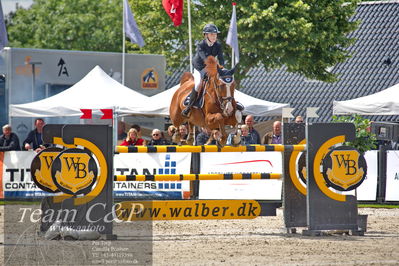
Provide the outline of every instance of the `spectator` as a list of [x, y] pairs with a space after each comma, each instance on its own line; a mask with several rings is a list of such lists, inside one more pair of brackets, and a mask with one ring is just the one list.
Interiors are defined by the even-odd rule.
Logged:
[[273, 131], [271, 132], [266, 133], [263, 137], [262, 142], [262, 144], [280, 144], [282, 143], [281, 132], [281, 121], [275, 121], [273, 124]]
[[177, 144], [178, 145], [193, 145], [194, 141], [193, 133], [189, 134], [186, 126], [184, 125], [180, 125], [179, 127], [179, 131], [175, 133], [173, 137], [172, 138], [172, 142]]
[[232, 146], [240, 145], [241, 141], [241, 129], [242, 125], [238, 125], [238, 126], [237, 130], [229, 134], [227, 138], [226, 145], [234, 145]]
[[[168, 138], [168, 140], [172, 143], [172, 138], [175, 133], [176, 133], [177, 129], [174, 125], [170, 125], [167, 130]], [[174, 144], [176, 145], [176, 143], [173, 143]]]
[[136, 136], [140, 139], [143, 139], [143, 144], [141, 145], [146, 145], [146, 139], [145, 141], [142, 137], [141, 127], [137, 124], [134, 124], [130, 127], [136, 129], [138, 135]]
[[258, 132], [254, 129], [253, 124], [254, 126], [254, 117], [252, 115], [248, 115], [245, 119], [245, 124], [248, 126], [249, 130], [249, 135], [252, 139], [251, 143], [256, 144], [260, 144], [261, 142], [260, 136]]
[[206, 145], [217, 145], [219, 141], [220, 142], [222, 135], [220, 131], [218, 130], [212, 130], [211, 134], [209, 138], [205, 144]]
[[259, 143], [255, 143], [255, 141], [251, 136], [249, 133], [249, 129], [247, 125], [242, 125], [241, 128], [241, 145], [246, 145], [257, 144]]
[[118, 121], [118, 140], [122, 140], [126, 139], [127, 135], [126, 131], [125, 133], [126, 127], [126, 126], [124, 122], [122, 121]]
[[233, 133], [229, 134], [229, 135], [226, 145], [247, 145], [256, 144], [258, 143], [254, 143], [254, 139], [250, 136], [249, 131], [249, 129], [247, 125], [242, 125], [236, 133]]
[[208, 140], [209, 139], [212, 132], [209, 128], [203, 127], [201, 128], [201, 132], [197, 135], [195, 143], [195, 145], [205, 145], [205, 144]]
[[304, 121], [302, 116], [296, 116], [295, 121], [295, 123], [303, 123]]
[[170, 145], [170, 142], [167, 140], [162, 136], [162, 132], [158, 129], [154, 129], [152, 132], [152, 139], [148, 142], [148, 146], [161, 145]]
[[42, 132], [43, 134], [43, 128], [45, 124], [44, 120], [41, 118], [37, 118], [34, 123], [36, 128], [29, 132], [28, 136], [27, 137], [24, 141], [22, 145], [22, 149], [28, 150], [32, 149], [37, 152], [39, 152], [44, 149], [45, 149], [46, 144], [44, 146]]
[[12, 132], [12, 129], [10, 125], [7, 124], [2, 127], [3, 134], [0, 137], [0, 152], [18, 150], [20, 150], [19, 138], [18, 137], [15, 133]]
[[144, 145], [144, 140], [141, 138], [139, 138], [137, 130], [134, 128], [132, 128], [128, 131], [127, 138], [119, 145], [124, 146], [140, 146]]

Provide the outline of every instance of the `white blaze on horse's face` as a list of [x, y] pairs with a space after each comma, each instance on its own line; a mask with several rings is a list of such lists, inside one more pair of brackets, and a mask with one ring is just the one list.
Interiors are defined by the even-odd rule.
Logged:
[[[231, 101], [228, 101], [223, 111], [224, 115], [228, 117], [229, 116], [231, 116], [234, 109]], [[226, 95], [227, 99], [233, 98], [232, 97], [230, 88], [231, 84], [231, 83], [227, 84], [226, 85], [226, 91], [227, 89]]]
[[233, 74], [235, 70], [235, 68], [234, 68], [230, 70], [223, 70], [219, 68], [218, 67], [219, 81], [222, 83], [226, 86], [226, 95], [225, 97], [221, 97], [222, 101], [221, 106], [223, 110], [223, 116], [228, 117], [229, 117], [233, 114], [234, 108], [232, 103], [234, 99], [233, 96], [231, 89], [235, 89], [232, 86], [234, 82], [234, 78]]

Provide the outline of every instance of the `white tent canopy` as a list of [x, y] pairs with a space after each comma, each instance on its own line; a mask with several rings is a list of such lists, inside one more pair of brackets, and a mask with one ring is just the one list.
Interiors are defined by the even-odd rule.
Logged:
[[[265, 116], [280, 116], [282, 113], [282, 108], [289, 107], [289, 104], [277, 103], [261, 100], [257, 98], [247, 95], [239, 91], [235, 91], [235, 95], [234, 96], [237, 101], [244, 105], [245, 109], [243, 110], [244, 115]], [[169, 116], [169, 108], [174, 92], [180, 87], [177, 85], [165, 91], [150, 97], [150, 104], [141, 111], [148, 115], [154, 115]], [[127, 112], [130, 110], [121, 108], [121, 112]]]
[[14, 104], [10, 105], [10, 116], [19, 117], [36, 117], [79, 116], [83, 115], [80, 109], [93, 109], [93, 114], [102, 114], [101, 109], [113, 109], [117, 112], [120, 112], [120, 109], [128, 110], [128, 114], [142, 114], [141, 110], [141, 106], [146, 104], [150, 98], [124, 86], [109, 76], [99, 66], [95, 66], [84, 78], [68, 89], [51, 97], [34, 102], [22, 104]]
[[373, 94], [358, 98], [345, 101], [333, 101], [333, 113], [337, 115], [353, 114], [366, 115], [399, 115], [399, 83], [389, 88]]
[[[151, 97], [148, 97], [124, 86], [109, 76], [99, 66], [95, 66], [84, 78], [68, 89], [54, 96], [34, 102], [22, 104], [14, 104], [10, 105], [10, 116], [17, 117], [48, 117], [71, 116], [82, 116], [81, 109], [92, 109], [94, 114], [102, 114], [101, 109], [114, 109], [117, 115], [125, 115], [129, 114], [138, 115], [165, 116], [169, 116], [169, 108], [174, 92], [178, 89], [179, 85]], [[258, 99], [245, 94], [239, 91], [235, 91], [235, 99], [245, 106], [244, 115], [265, 116], [279, 116], [282, 112], [282, 108], [289, 107], [289, 104], [274, 103]]]

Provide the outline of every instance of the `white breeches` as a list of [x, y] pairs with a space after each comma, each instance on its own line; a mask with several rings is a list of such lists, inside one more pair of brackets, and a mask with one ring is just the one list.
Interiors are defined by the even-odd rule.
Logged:
[[194, 70], [194, 74], [193, 72], [195, 86], [194, 87], [195, 91], [198, 92], [200, 86], [201, 80], [201, 75], [199, 71], [195, 69]]

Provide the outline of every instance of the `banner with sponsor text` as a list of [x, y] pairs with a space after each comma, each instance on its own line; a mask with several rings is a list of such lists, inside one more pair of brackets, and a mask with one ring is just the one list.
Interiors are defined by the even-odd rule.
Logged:
[[[39, 198], [52, 195], [39, 189], [31, 178], [30, 169], [31, 163], [36, 154], [34, 151], [12, 151], [10, 152], [0, 152], [0, 198]], [[189, 173], [191, 162], [191, 153], [174, 153], [170, 154], [164, 153], [156, 154], [116, 154], [114, 157], [114, 174], [120, 175], [149, 174], [164, 174], [168, 173], [183, 174]], [[189, 191], [189, 181], [152, 182], [130, 181], [126, 182], [114, 182], [114, 198], [151, 198], [174, 199], [182, 199], [184, 191]]]
[[[282, 163], [281, 152], [247, 152], [245, 153], [223, 153], [222, 157], [220, 153], [203, 153], [200, 160], [201, 174], [214, 173], [282, 173]], [[36, 187], [30, 176], [30, 165], [36, 153], [24, 151], [13, 151], [11, 152], [0, 152], [0, 198], [39, 198], [50, 195]], [[185, 174], [190, 173], [191, 159], [191, 153], [167, 153], [139, 154], [126, 153], [114, 155], [114, 175], [154, 174]], [[280, 200], [282, 191], [281, 180], [224, 180], [222, 181], [200, 181], [200, 190], [199, 195], [200, 199], [255, 199]], [[189, 181], [150, 182], [130, 181], [128, 182], [114, 182], [114, 197], [126, 199], [132, 198], [177, 199], [182, 198], [184, 193], [189, 191]], [[365, 155], [368, 167], [368, 172], [365, 180], [356, 192], [359, 201], [376, 201], [378, 170], [377, 151], [368, 151]], [[386, 201], [399, 201], [399, 151], [388, 151], [387, 158], [387, 174]]]

